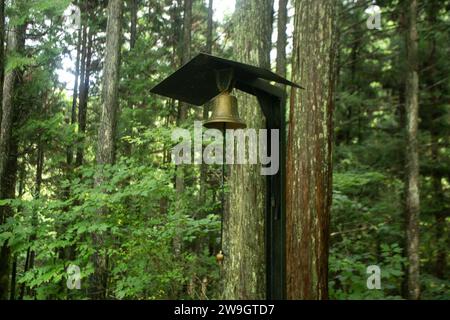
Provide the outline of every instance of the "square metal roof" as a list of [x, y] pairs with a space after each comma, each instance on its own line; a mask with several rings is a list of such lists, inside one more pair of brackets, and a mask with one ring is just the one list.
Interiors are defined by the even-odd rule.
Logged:
[[239, 89], [239, 82], [241, 80], [247, 83], [251, 83], [258, 79], [262, 79], [271, 82], [271, 81], [290, 86], [301, 88], [300, 86], [266, 69], [221, 58], [204, 53], [200, 53], [195, 57], [160, 83], [150, 90], [152, 92], [167, 97], [175, 99], [191, 104], [199, 106], [203, 105], [219, 94], [219, 89], [217, 88], [215, 70], [219, 70], [228, 68], [232, 68], [237, 83], [235, 88]]

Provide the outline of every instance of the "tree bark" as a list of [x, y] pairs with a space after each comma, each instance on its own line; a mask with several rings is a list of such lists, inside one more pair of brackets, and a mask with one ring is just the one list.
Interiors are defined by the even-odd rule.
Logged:
[[[87, 123], [87, 111], [89, 91], [91, 56], [92, 58], [93, 33], [90, 29], [87, 35], [87, 40], [85, 52], [85, 60], [82, 61], [83, 65], [84, 65], [82, 75], [80, 82], [79, 95], [80, 93], [79, 105], [78, 120], [79, 134], [85, 135], [86, 131]], [[81, 137], [81, 143], [77, 149], [75, 165], [78, 167], [83, 164], [84, 152], [84, 148], [83, 144], [84, 140], [84, 137]]]
[[286, 31], [288, 19], [287, 14], [288, 14], [287, 7], [288, 0], [279, 0], [278, 12], [277, 35], [277, 51], [276, 68], [276, 72], [283, 77], [286, 77], [287, 61], [286, 57], [287, 37]]
[[[138, 0], [130, 0], [130, 14], [131, 18], [130, 25], [130, 53], [132, 53], [135, 47], [137, 39], [137, 27], [138, 19], [137, 15], [138, 11]], [[131, 158], [132, 152], [132, 143], [126, 141], [124, 147], [124, 155]], [[131, 137], [133, 136], [133, 130], [132, 126], [133, 120], [126, 126], [125, 135]], [[130, 110], [134, 110], [134, 105], [131, 98], [130, 101], [127, 103]], [[135, 77], [131, 74], [130, 76], [131, 80]], [[132, 117], [134, 117], [133, 115], [132, 113]]]
[[[119, 78], [120, 58], [121, 36], [121, 29], [123, 9], [123, 0], [109, 0], [108, 5], [108, 19], [106, 33], [106, 52], [104, 66], [103, 93], [103, 97], [98, 134], [96, 161], [101, 172], [103, 164], [113, 164], [115, 161], [115, 143], [117, 119]], [[90, 282], [89, 294], [91, 298], [96, 299], [105, 298], [106, 293], [107, 273], [107, 260], [105, 256], [100, 253], [104, 243], [104, 235], [100, 234], [94, 234], [92, 235], [95, 252], [92, 258], [94, 269], [94, 273], [91, 277]], [[103, 178], [100, 172], [95, 182], [97, 186], [102, 184]], [[105, 210], [100, 210], [98, 214], [103, 216]]]
[[[264, 234], [265, 200], [265, 177], [260, 174], [260, 165], [238, 164], [230, 166], [229, 185], [230, 189], [228, 210], [225, 209], [223, 239], [224, 262], [223, 295], [225, 299], [264, 299], [266, 290], [266, 279]], [[234, 47], [234, 56], [238, 61], [270, 69], [270, 56], [273, 14], [273, 0], [238, 0], [236, 4], [233, 35]], [[238, 92], [238, 100], [241, 107], [239, 111], [248, 128], [260, 129], [265, 127], [265, 121], [260, 107], [255, 97]]]
[[10, 293], [10, 300], [15, 300], [16, 292], [16, 285], [17, 267], [17, 255], [14, 255], [12, 267], [11, 282], [10, 288], [11, 286]]
[[131, 22], [130, 29], [130, 50], [133, 50], [135, 46], [137, 38], [137, 20], [138, 4], [138, 0], [131, 0], [130, 7]]
[[330, 208], [332, 197], [332, 140], [333, 128], [332, 119], [334, 103], [335, 69], [334, 63], [336, 48], [334, 29], [336, 13], [336, 2], [332, 0], [295, 0], [295, 7], [293, 66], [293, 81], [304, 86], [305, 90], [292, 89], [290, 107], [290, 125], [288, 141], [286, 204], [287, 217], [286, 228], [287, 299], [328, 299], [328, 259]]
[[[210, 54], [212, 53], [213, 33], [213, 0], [209, 0], [207, 25], [206, 38], [207, 39], [206, 44], [205, 52]], [[205, 200], [206, 194], [206, 180], [208, 169], [208, 165], [202, 162], [200, 172], [200, 192], [199, 199], [200, 204], [204, 204], [206, 199]], [[202, 116], [204, 121], [208, 120], [209, 105], [205, 104], [203, 107], [203, 114]]]
[[208, 9], [207, 27], [206, 42], [206, 48], [205, 52], [210, 54], [212, 53], [213, 41], [213, 6], [214, 2], [213, 0], [209, 0]]
[[[36, 170], [35, 183], [34, 196], [33, 194], [34, 199], [39, 199], [41, 191], [42, 178], [44, 163], [44, 151], [43, 146], [41, 141], [38, 144], [36, 160]], [[37, 208], [34, 208], [32, 216], [32, 226], [33, 232], [30, 237], [30, 242], [31, 244], [36, 241], [37, 235], [35, 231], [37, 227], [38, 222], [37, 211], [36, 213]], [[30, 252], [28, 269], [33, 269], [34, 267], [36, 252], [30, 249]]]
[[[16, 82], [19, 70], [13, 69], [6, 73], [3, 84], [2, 107], [2, 114], [0, 128], [0, 199], [9, 198], [14, 195], [10, 191], [14, 192], [15, 188], [15, 173], [12, 169], [10, 160], [15, 158], [17, 163], [17, 156], [11, 148], [13, 142], [12, 129], [14, 116], [18, 110], [16, 110], [16, 106], [13, 100]], [[10, 267], [10, 248], [6, 242], [1, 244], [0, 261], [0, 299], [8, 299]], [[11, 27], [8, 36], [8, 50], [7, 54], [10, 55], [22, 51], [24, 43], [24, 39], [26, 24]], [[4, 206], [0, 208], [0, 224], [5, 223], [7, 218], [11, 215], [12, 209], [8, 206]]]
[[193, 0], [184, 0], [184, 11], [183, 34], [183, 39], [182, 60], [182, 64], [183, 64], [187, 63], [190, 59], [191, 55], [191, 43], [192, 21], [192, 6]]
[[[17, 136], [13, 136], [10, 141], [9, 152], [6, 167], [6, 172], [1, 187], [2, 191], [2, 195], [1, 199], [14, 199], [15, 197], [16, 178], [17, 174], [18, 144], [18, 140]], [[4, 300], [8, 298], [10, 268], [11, 250], [7, 242], [1, 243], [0, 253], [0, 299]], [[7, 218], [13, 215], [13, 209], [9, 206], [0, 207], [0, 214], [2, 218], [2, 225]]]
[[[440, 209], [434, 212], [435, 228], [436, 254], [434, 258], [434, 275], [441, 279], [446, 279], [446, 275], [448, 271], [447, 262], [447, 252], [450, 247], [446, 219], [450, 213], [446, 209], [446, 203], [445, 194], [442, 184], [443, 175], [438, 168], [433, 168], [431, 173], [434, 196], [433, 205]], [[430, 53], [427, 58], [427, 65], [426, 67], [429, 71], [425, 77], [426, 86], [432, 88], [427, 92], [431, 97], [431, 102], [426, 106], [422, 104], [422, 108], [429, 108], [427, 113], [431, 118], [429, 121], [434, 124], [439, 123], [439, 119], [443, 114], [441, 106], [443, 102], [440, 98], [441, 88], [434, 86], [439, 80], [437, 61], [438, 57], [438, 50], [436, 32], [431, 32], [429, 36], [430, 48]], [[440, 139], [442, 127], [438, 125], [432, 125], [430, 129], [430, 150], [432, 163], [439, 167], [442, 162], [439, 152], [441, 143]], [[438, 22], [437, 16], [440, 11], [442, 5], [439, 0], [434, 0], [427, 3], [426, 9], [428, 28], [434, 28]]]
[[[192, 0], [184, 0], [184, 4], [183, 33], [182, 39], [181, 64], [183, 65], [189, 61], [191, 53], [191, 40], [192, 18]], [[183, 194], [185, 187], [185, 167], [179, 165], [176, 169], [175, 186], [177, 194]], [[183, 124], [187, 117], [187, 110], [188, 106], [186, 103], [179, 101], [178, 106], [177, 125], [180, 126]], [[182, 248], [182, 240], [178, 235], [173, 238], [173, 243], [175, 255], [180, 255]], [[181, 204], [179, 201], [177, 205], [178, 208]]]
[[[22, 161], [19, 171], [19, 181], [18, 195], [22, 200], [24, 193], [24, 186], [26, 174], [26, 166], [24, 161]], [[18, 294], [19, 292], [18, 299], [19, 300], [23, 300], [24, 293], [25, 289], [25, 284], [21, 283], [19, 287]], [[23, 269], [23, 273], [26, 273], [28, 269], [29, 257], [29, 247], [26, 253], [26, 257]]]
[[[5, 67], [5, 28], [5, 0], [0, 0], [0, 88], [3, 88], [4, 75]], [[0, 103], [0, 122], [1, 124], [2, 114], [2, 106]], [[0, 101], [2, 101], [2, 90], [0, 90]]]
[[[192, 18], [192, 0], [184, 0], [184, 18], [183, 27], [182, 48], [181, 61], [183, 65], [189, 61], [191, 53], [191, 40]], [[176, 170], [176, 187], [177, 193], [181, 193], [184, 189], [184, 169], [182, 166], [178, 166]], [[188, 109], [187, 103], [179, 102], [178, 107], [178, 112], [177, 125], [181, 125], [185, 121], [187, 117], [187, 107]]]
[[[78, 29], [77, 46], [76, 56], [75, 69], [75, 80], [73, 89], [73, 93], [71, 111], [70, 122], [73, 126], [76, 122], [76, 108], [78, 100], [78, 86], [80, 74], [80, 59], [81, 51], [82, 33], [82, 28]], [[67, 149], [67, 163], [69, 168], [71, 167], [73, 160], [73, 150], [70, 145]]]
[[418, 86], [419, 82], [418, 73], [418, 36], [416, 23], [417, 13], [417, 0], [410, 0], [408, 8], [408, 24], [406, 37], [407, 59], [406, 86], [405, 90], [406, 106], [406, 169], [405, 167], [406, 175], [406, 232], [407, 258], [408, 262], [407, 277], [408, 299], [420, 299], [419, 261], [419, 215], [420, 211], [419, 188], [419, 161], [417, 136], [418, 126], [418, 112], [419, 108], [418, 97]]
[[[182, 65], [186, 64], [190, 60], [191, 56], [191, 43], [192, 21], [192, 0], [184, 0], [184, 6], [183, 31], [182, 44], [181, 61]], [[178, 123], [182, 124], [187, 117], [187, 104], [180, 102], [179, 106]]]

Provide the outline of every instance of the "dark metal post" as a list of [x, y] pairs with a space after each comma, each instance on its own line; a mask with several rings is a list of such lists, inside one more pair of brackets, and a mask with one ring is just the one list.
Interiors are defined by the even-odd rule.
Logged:
[[[286, 152], [285, 147], [286, 143], [285, 116], [285, 95], [283, 92], [274, 90], [274, 92], [264, 94], [260, 93], [256, 94], [263, 111], [266, 110], [266, 126], [269, 135], [271, 129], [279, 129], [279, 169], [276, 175], [267, 176], [266, 189], [266, 217], [265, 221], [266, 269], [266, 295], [267, 299], [285, 299], [286, 295], [285, 272], [285, 240], [285, 156]], [[268, 151], [271, 155], [272, 151], [268, 142]]]

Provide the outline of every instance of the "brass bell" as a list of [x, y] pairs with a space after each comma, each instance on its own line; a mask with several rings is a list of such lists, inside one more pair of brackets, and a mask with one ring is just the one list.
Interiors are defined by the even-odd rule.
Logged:
[[207, 128], [213, 128], [221, 130], [226, 129], [239, 129], [246, 128], [246, 125], [243, 120], [239, 118], [237, 99], [236, 97], [229, 94], [229, 92], [222, 92], [219, 96], [215, 98], [212, 114], [210, 119], [202, 124]]

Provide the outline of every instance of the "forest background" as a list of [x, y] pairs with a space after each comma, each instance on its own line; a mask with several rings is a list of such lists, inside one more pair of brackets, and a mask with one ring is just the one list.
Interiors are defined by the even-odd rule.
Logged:
[[[234, 259], [226, 256], [223, 267], [215, 261], [221, 246], [221, 166], [196, 165], [177, 167], [171, 162], [171, 131], [178, 126], [193, 130], [193, 122], [207, 119], [210, 106], [196, 107], [151, 94], [149, 90], [201, 51], [264, 67], [304, 86], [306, 90], [290, 91], [286, 117], [289, 142], [288, 166], [293, 170], [288, 182], [287, 217], [309, 217], [318, 223], [306, 229], [300, 221], [298, 238], [308, 243], [306, 251], [289, 256], [288, 272], [308, 281], [308, 287], [297, 286], [294, 278], [288, 284], [288, 298], [337, 299], [449, 299], [450, 289], [448, 261], [450, 197], [450, 100], [449, 61], [450, 0], [382, 0], [376, 1], [381, 10], [381, 29], [367, 27], [367, 9], [373, 1], [329, 0], [227, 0], [78, 0], [6, 0], [0, 1], [0, 75], [2, 91], [0, 150], [0, 299], [173, 299], [264, 298], [264, 245], [258, 236], [264, 232], [260, 211], [264, 202], [261, 181], [245, 169], [227, 168], [227, 203], [224, 218], [224, 242], [233, 248]], [[239, 93], [240, 115], [254, 128], [264, 124], [252, 98]], [[323, 154], [307, 179], [295, 170], [314, 157], [307, 147], [316, 143]], [[77, 265], [81, 271], [81, 290], [70, 290], [66, 285], [68, 265]], [[366, 269], [373, 264], [381, 268], [381, 289], [368, 290]], [[316, 186], [323, 186], [325, 197], [297, 204], [293, 198]], [[312, 96], [323, 102], [316, 110], [308, 107]], [[314, 131], [307, 123], [319, 124]]]

